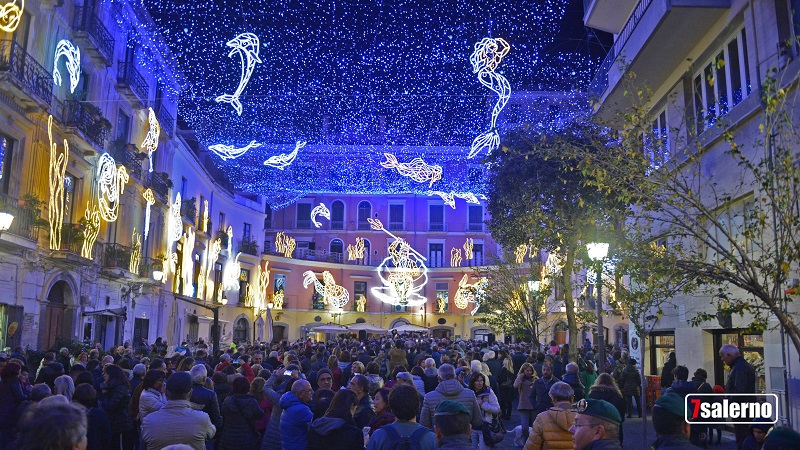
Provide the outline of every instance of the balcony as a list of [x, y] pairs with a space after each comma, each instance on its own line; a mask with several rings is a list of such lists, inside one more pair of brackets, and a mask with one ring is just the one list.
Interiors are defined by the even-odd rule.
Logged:
[[428, 231], [431, 232], [443, 232], [447, 231], [447, 227], [445, 223], [438, 222], [436, 223], [429, 223], [428, 226]]
[[149, 95], [149, 86], [144, 78], [135, 67], [134, 63], [130, 62], [118, 62], [117, 84], [120, 91], [135, 107], [140, 108], [144, 107], [148, 103]]
[[296, 223], [296, 225], [295, 229], [312, 229], [312, 221], [309, 219], [298, 219]]
[[371, 230], [371, 228], [370, 224], [366, 221], [361, 221], [359, 220], [357, 224], [357, 230]]
[[158, 109], [157, 117], [162, 130], [166, 130], [165, 131], [169, 137], [174, 137], [175, 121], [173, 117], [169, 112], [165, 106], [161, 105]]
[[127, 144], [115, 142], [111, 147], [111, 154], [114, 158], [117, 164], [121, 164], [127, 168], [132, 176], [138, 180], [143, 181], [142, 177], [144, 173], [143, 168], [143, 159], [146, 158], [146, 154], [139, 152], [134, 144]]
[[5, 232], [33, 242], [38, 242], [40, 224], [37, 221], [37, 217], [35, 212], [20, 206], [18, 199], [9, 196], [4, 194], [0, 194], [0, 210], [4, 210], [14, 215], [14, 218], [11, 224], [10, 229]]
[[583, 0], [584, 8], [584, 22], [585, 26], [618, 35], [625, 24], [625, 20], [636, 5], [639, 0], [617, 0], [613, 1], [603, 0]]
[[111, 66], [113, 59], [115, 41], [112, 35], [97, 16], [88, 8], [76, 6], [72, 26], [75, 31], [75, 39], [78, 46], [93, 60], [97, 60], [106, 66]]
[[1, 40], [0, 45], [0, 91], [6, 92], [18, 102], [24, 108], [38, 108], [47, 109], [51, 106], [53, 80], [51, 74], [22, 47], [16, 42], [11, 40]]
[[67, 133], [74, 134], [78, 130], [82, 138], [95, 147], [98, 151], [102, 151], [105, 145], [105, 141], [110, 137], [111, 125], [96, 106], [82, 102], [71, 100], [64, 102], [59, 118], [67, 129]]
[[161, 199], [166, 201], [170, 200], [169, 197], [169, 191], [170, 187], [167, 182], [162, 175], [156, 172], [152, 172], [150, 175], [150, 187], [156, 195], [158, 195]]
[[131, 254], [131, 248], [115, 243], [110, 243], [104, 245], [103, 257], [102, 259], [104, 268], [119, 269], [129, 270]]
[[82, 245], [83, 247], [84, 237], [81, 225], [77, 223], [74, 224], [70, 223], [64, 223], [62, 227], [61, 247], [60, 248], [61, 251], [75, 255], [81, 255]]
[[613, 120], [614, 112], [631, 106], [632, 98], [624, 95], [622, 68], [627, 66], [628, 70], [636, 74], [638, 80], [646, 80], [649, 88], [655, 90], [665, 83], [667, 79], [686, 59], [690, 52], [704, 36], [713, 24], [722, 17], [730, 7], [731, 0], [640, 0], [633, 9], [619, 33], [614, 44], [596, 73], [589, 87], [590, 95], [597, 99], [596, 112], [604, 120]]
[[483, 232], [484, 230], [484, 224], [482, 223], [473, 223], [469, 222], [471, 223], [467, 223], [466, 230], [464, 231], [471, 232]]
[[193, 225], [196, 223], [197, 213], [196, 200], [193, 196], [192, 198], [182, 200], [181, 209], [181, 215]]
[[404, 223], [402, 222], [389, 222], [388, 230], [393, 231], [403, 231], [404, 229]]
[[254, 240], [247, 239], [243, 239], [238, 241], [237, 249], [241, 252], [247, 254], [255, 256], [259, 255], [259, 249], [258, 242]]

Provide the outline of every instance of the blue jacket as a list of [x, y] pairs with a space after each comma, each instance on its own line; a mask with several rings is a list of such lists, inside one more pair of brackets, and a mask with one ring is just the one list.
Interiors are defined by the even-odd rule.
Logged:
[[219, 430], [222, 428], [222, 418], [221, 414], [220, 403], [215, 392], [204, 387], [202, 384], [194, 383], [192, 389], [190, 399], [193, 409], [202, 411], [208, 414], [213, 425]]
[[696, 391], [696, 386], [692, 381], [680, 380], [675, 379], [672, 384], [666, 391], [666, 393], [674, 393], [680, 396], [685, 397], [687, 395]]
[[309, 426], [313, 418], [313, 414], [308, 404], [303, 402], [290, 392], [285, 392], [281, 398], [279, 404], [283, 411], [280, 422], [281, 445], [283, 450], [306, 450], [307, 446], [307, 434]]
[[552, 402], [549, 395], [549, 390], [556, 382], [560, 381], [556, 376], [552, 376], [549, 382], [542, 378], [536, 379], [533, 384], [533, 389], [530, 395], [529, 399], [535, 410], [537, 415], [553, 406]]

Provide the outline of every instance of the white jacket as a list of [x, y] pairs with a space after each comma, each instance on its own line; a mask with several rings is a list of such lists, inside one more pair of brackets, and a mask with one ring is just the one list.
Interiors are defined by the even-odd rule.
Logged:
[[159, 391], [153, 388], [149, 388], [142, 391], [139, 402], [139, 407], [138, 420], [141, 422], [147, 415], [160, 409], [165, 404], [166, 400], [163, 394]]

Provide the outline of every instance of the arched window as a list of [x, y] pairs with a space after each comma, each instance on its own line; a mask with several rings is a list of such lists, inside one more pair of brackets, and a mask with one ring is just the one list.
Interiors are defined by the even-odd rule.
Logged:
[[357, 230], [369, 230], [370, 226], [366, 219], [371, 218], [371, 204], [366, 201], [361, 201], [358, 206], [358, 217]]
[[330, 243], [329, 250], [330, 248], [330, 253], [337, 254], [342, 254], [344, 251], [344, 245], [342, 240], [338, 239], [333, 239]]
[[344, 202], [337, 200], [332, 203], [331, 208], [331, 217], [330, 228], [333, 230], [344, 230]]
[[236, 321], [233, 334], [233, 340], [238, 344], [248, 341], [249, 333], [249, 325], [247, 319], [242, 317]]

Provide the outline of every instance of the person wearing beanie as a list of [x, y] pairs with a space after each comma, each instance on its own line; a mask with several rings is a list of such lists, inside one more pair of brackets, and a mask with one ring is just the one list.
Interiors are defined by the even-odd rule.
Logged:
[[587, 399], [578, 404], [577, 412], [573, 423], [569, 430], [573, 435], [573, 448], [577, 450], [622, 450], [619, 439], [619, 429], [621, 425], [622, 418], [617, 409], [612, 404], [603, 400]]
[[470, 439], [471, 429], [471, 413], [463, 404], [449, 400], [445, 400], [438, 405], [435, 411], [434, 424], [434, 429], [439, 449], [464, 450], [470, 450], [473, 448]]
[[673, 392], [669, 392], [662, 396], [655, 402], [652, 419], [654, 428], [658, 437], [652, 445], [652, 449], [665, 450], [673, 450], [691, 448], [692, 445], [689, 438], [690, 434], [690, 424], [685, 421], [685, 398]]
[[764, 422], [762, 423], [756, 423], [749, 426], [751, 434], [742, 442], [741, 450], [758, 450], [762, 449], [766, 437], [773, 425], [772, 423]]
[[185, 444], [196, 450], [205, 450], [205, 441], [214, 438], [216, 430], [209, 417], [205, 412], [194, 410], [189, 400], [192, 392], [192, 379], [190, 374], [186, 372], [176, 372], [169, 377], [166, 384], [167, 401], [161, 409], [147, 415], [142, 422], [142, 439], [146, 446], [146, 450], [160, 449], [175, 444]]
[[327, 368], [323, 368], [317, 371], [316, 377], [317, 391], [324, 389], [332, 390], [333, 382], [333, 375], [331, 370]]

